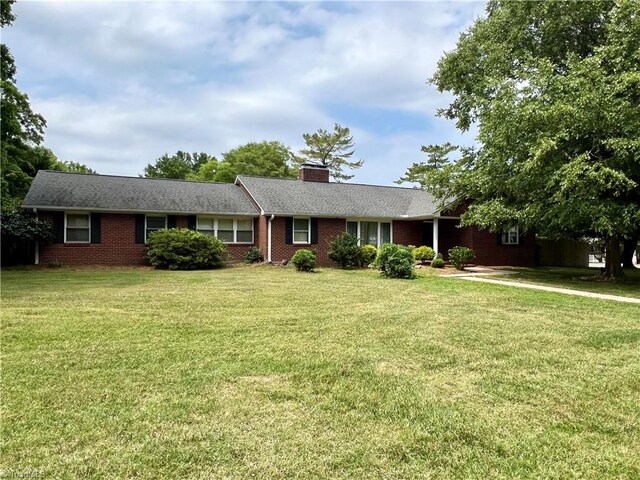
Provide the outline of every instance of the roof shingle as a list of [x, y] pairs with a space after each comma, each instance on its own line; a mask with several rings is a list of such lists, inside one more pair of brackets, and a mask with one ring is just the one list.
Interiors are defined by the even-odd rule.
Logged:
[[25, 208], [47, 208], [137, 212], [153, 212], [195, 214], [259, 215], [258, 211], [240, 187], [233, 184], [115, 176], [82, 174], [52, 171], [39, 171], [33, 181], [30, 189], [23, 202]]
[[291, 179], [239, 176], [237, 181], [242, 183], [266, 214], [287, 215], [298, 215], [403, 219], [410, 218], [424, 218], [438, 215], [438, 209], [433, 198], [422, 189], [342, 183], [311, 182]]

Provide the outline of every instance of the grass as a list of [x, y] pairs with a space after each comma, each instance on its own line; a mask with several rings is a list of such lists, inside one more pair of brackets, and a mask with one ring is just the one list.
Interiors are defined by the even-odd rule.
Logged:
[[626, 278], [622, 281], [605, 281], [600, 278], [600, 268], [539, 267], [537, 268], [526, 268], [508, 269], [515, 273], [507, 275], [492, 275], [491, 278], [552, 286], [592, 292], [640, 298], [640, 269], [625, 269]]
[[314, 274], [301, 274], [286, 268], [252, 267], [206, 272], [167, 272], [142, 269], [4, 271], [2, 277], [2, 442], [0, 458], [2, 475], [36, 472], [47, 478], [405, 478], [462, 479], [507, 478], [639, 478], [640, 474], [640, 308], [635, 305], [463, 281], [424, 273], [416, 281], [386, 280], [370, 271], [323, 270]]

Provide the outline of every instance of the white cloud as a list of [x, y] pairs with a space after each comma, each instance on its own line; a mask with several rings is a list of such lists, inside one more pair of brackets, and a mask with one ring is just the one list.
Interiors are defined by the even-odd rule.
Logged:
[[[85, 163], [104, 173], [136, 174], [161, 154], [178, 150], [206, 151], [217, 155], [246, 141], [278, 139], [295, 148], [301, 147], [301, 134], [321, 127], [330, 128], [335, 121], [352, 127], [358, 155], [367, 161], [354, 180], [390, 184], [414, 161], [421, 161], [420, 145], [459, 139], [452, 124], [434, 119], [435, 108], [446, 104], [446, 98], [425, 84], [443, 51], [453, 47], [461, 29], [483, 10], [480, 3], [319, 3], [149, 2], [43, 2], [33, 3], [19, 2], [13, 7], [19, 19], [2, 35], [16, 57], [19, 85], [31, 96], [33, 107], [48, 119], [46, 144], [61, 158]], [[386, 132], [370, 122], [366, 115], [350, 115], [348, 123], [334, 111], [337, 104], [343, 111], [376, 110], [390, 113], [393, 117], [422, 118], [420, 122], [408, 125], [405, 132]]]

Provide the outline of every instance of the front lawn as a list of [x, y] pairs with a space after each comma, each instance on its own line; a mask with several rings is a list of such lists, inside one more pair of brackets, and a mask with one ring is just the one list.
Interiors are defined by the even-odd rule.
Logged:
[[2, 273], [2, 443], [0, 471], [5, 475], [34, 472], [46, 478], [395, 478], [485, 479], [490, 478], [639, 478], [640, 468], [640, 306], [466, 281], [431, 274], [412, 281], [382, 279], [373, 271], [324, 270], [309, 275], [277, 267], [241, 267], [209, 272], [168, 272], [143, 269], [14, 270]]
[[600, 275], [600, 268], [539, 267], [537, 268], [526, 268], [508, 269], [515, 273], [507, 275], [493, 275], [487, 278], [492, 278], [551, 286], [555, 287], [566, 288], [591, 292], [640, 298], [640, 269], [624, 269], [626, 277], [623, 281], [601, 280]]

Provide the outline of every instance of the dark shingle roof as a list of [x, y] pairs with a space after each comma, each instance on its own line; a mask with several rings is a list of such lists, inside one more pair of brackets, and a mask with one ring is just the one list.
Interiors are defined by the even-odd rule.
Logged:
[[265, 214], [288, 215], [303, 215], [349, 217], [392, 218], [390, 219], [415, 218], [423, 218], [439, 214], [434, 198], [421, 189], [341, 183], [333, 183], [313, 182], [297, 180], [246, 176], [239, 176], [237, 181], [244, 185], [258, 205], [263, 209]]
[[152, 212], [196, 214], [220, 214], [255, 215], [259, 213], [240, 186], [232, 184], [115, 176], [79, 174], [54, 171], [39, 171], [22, 205], [27, 208], [81, 209], [109, 211]]

